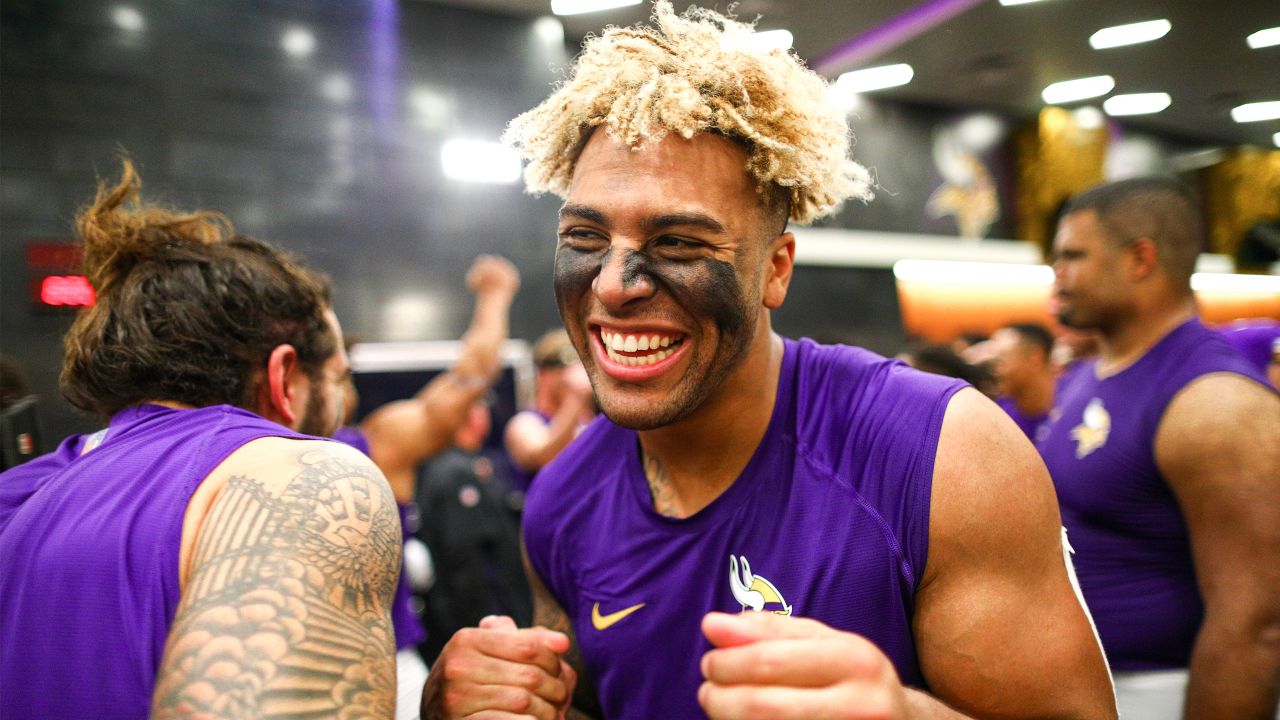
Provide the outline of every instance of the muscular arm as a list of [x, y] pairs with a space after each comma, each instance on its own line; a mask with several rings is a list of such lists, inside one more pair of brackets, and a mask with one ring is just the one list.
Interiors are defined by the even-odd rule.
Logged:
[[[935, 463], [927, 566], [919, 587], [913, 628], [922, 669], [937, 698], [964, 713], [983, 718], [1115, 718], [1114, 696], [1105, 662], [1089, 620], [1071, 584], [1063, 558], [1060, 518], [1054, 491], [1042, 462], [1011, 421], [974, 390], [960, 391], [947, 408]], [[935, 700], [913, 692], [907, 702], [920, 717], [947, 716]]]
[[534, 604], [534, 625], [557, 631], [567, 636], [570, 642], [569, 650], [561, 658], [575, 671], [577, 680], [571, 707], [566, 716], [566, 720], [589, 720], [603, 716], [594, 687], [584, 671], [582, 659], [571, 621], [531, 565], [522, 547], [525, 569], [531, 588]]
[[471, 324], [463, 337], [460, 355], [448, 371], [437, 376], [412, 398], [389, 403], [372, 412], [360, 426], [369, 441], [371, 457], [386, 476], [398, 501], [405, 504], [413, 500], [415, 470], [421, 462], [447, 448], [466, 419], [470, 406], [484, 395], [500, 367], [500, 350], [508, 335], [509, 309], [519, 284], [519, 274], [507, 260], [491, 256], [480, 256], [468, 275], [468, 285], [477, 296]]
[[1202, 718], [1272, 718], [1280, 692], [1280, 563], [1280, 523], [1276, 522], [1280, 499], [1280, 397], [1243, 377], [1223, 374], [1207, 376], [1190, 384], [1172, 400], [1156, 434], [1155, 460], [1177, 498], [1188, 526], [1196, 572], [1206, 611], [1192, 654], [1185, 716], [1190, 720]]
[[535, 472], [555, 458], [574, 438], [587, 402], [577, 395], [571, 393], [566, 396], [548, 424], [544, 424], [541, 419], [528, 412], [519, 413], [508, 423], [505, 433], [505, 444], [508, 454], [517, 466], [528, 472]]
[[206, 481], [222, 483], [204, 518], [187, 519], [200, 523], [181, 600], [165, 650], [153, 698], [153, 717], [295, 717], [309, 713], [337, 717], [393, 717], [395, 702], [394, 638], [388, 613], [400, 563], [400, 529], [394, 501], [382, 475], [362, 454], [336, 443], [268, 438], [242, 447]]

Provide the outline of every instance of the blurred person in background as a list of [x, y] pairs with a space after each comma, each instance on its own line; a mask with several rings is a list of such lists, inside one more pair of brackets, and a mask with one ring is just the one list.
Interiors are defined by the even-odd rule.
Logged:
[[1190, 279], [1204, 239], [1200, 216], [1187, 190], [1173, 179], [1137, 178], [1099, 186], [1070, 201], [1054, 239], [1054, 298], [1058, 320], [1067, 327], [1097, 331], [1101, 351], [1060, 383], [1052, 420], [1039, 447], [1057, 488], [1081, 586], [1114, 671], [1123, 718], [1273, 718], [1280, 689], [1280, 485], [1280, 399], [1258, 371], [1198, 319]]
[[235, 234], [226, 218], [211, 212], [180, 213], [140, 203], [138, 178], [127, 160], [119, 184], [100, 191], [76, 219], [76, 233], [84, 245], [84, 271], [96, 293], [96, 304], [80, 313], [66, 336], [61, 391], [74, 406], [110, 421], [100, 432], [69, 437], [54, 451], [0, 475], [0, 674], [5, 720], [64, 718], [262, 717], [271, 714], [392, 718], [396, 698], [394, 640], [389, 612], [400, 563], [400, 528], [391, 491], [379, 469], [360, 452], [322, 437], [338, 428], [349, 367], [324, 281], [286, 254], [260, 241]]
[[516, 414], [508, 421], [504, 434], [504, 444], [516, 475], [514, 479], [518, 489], [527, 492], [536, 473], [559, 454], [587, 424], [596, 413], [589, 380], [569, 337], [563, 329], [553, 329], [542, 335], [533, 347], [533, 362], [536, 369], [535, 394], [533, 406]]
[[34, 458], [42, 452], [39, 427], [36, 411], [36, 399], [31, 393], [25, 374], [17, 363], [7, 356], [0, 354], [0, 470], [8, 469]]
[[[458, 432], [471, 418], [473, 405], [484, 396], [501, 371], [501, 349], [509, 334], [509, 311], [520, 283], [519, 271], [504, 257], [482, 255], [473, 262], [465, 279], [468, 290], [476, 297], [472, 320], [462, 339], [458, 357], [445, 372], [438, 374], [413, 397], [384, 404], [367, 413], [357, 427], [349, 424], [336, 431], [335, 438], [360, 450], [374, 461], [390, 483], [401, 517], [403, 541], [410, 541], [417, 520], [409, 510], [416, 496], [416, 481], [421, 463], [449, 448]], [[409, 578], [402, 569], [392, 611], [396, 639], [398, 687], [397, 719], [410, 720], [418, 716], [422, 688], [428, 670], [416, 647], [428, 638], [410, 606]], [[348, 383], [344, 418], [349, 423], [356, 415], [358, 396], [353, 382]], [[417, 558], [421, 564], [430, 564], [432, 547], [425, 551], [411, 543], [405, 547], [406, 564]]]
[[1079, 366], [1082, 362], [1098, 355], [1100, 338], [1094, 330], [1074, 328], [1063, 326], [1056, 335], [1051, 353], [1051, 359], [1061, 377], [1065, 377], [1069, 371]]
[[477, 625], [486, 615], [510, 615], [518, 624], [527, 625], [532, 621], [532, 601], [520, 554], [519, 512], [524, 498], [502, 471], [503, 462], [495, 462], [483, 452], [491, 427], [490, 405], [483, 400], [471, 404], [466, 421], [456, 430], [453, 445], [423, 467], [415, 498], [420, 520], [418, 536], [431, 549], [436, 579], [424, 598], [423, 620], [428, 632], [422, 655], [432, 663], [446, 642], [461, 628]]
[[996, 402], [1014, 421], [1033, 443], [1047, 422], [1052, 408], [1057, 371], [1051, 359], [1054, 337], [1044, 326], [1036, 323], [1017, 323], [998, 329], [987, 343], [992, 356], [991, 366], [997, 386]]
[[[987, 364], [970, 362], [956, 353], [951, 346], [925, 343], [912, 345], [897, 355], [897, 359], [901, 360], [913, 368], [928, 373], [960, 379], [968, 383], [989, 397], [994, 397], [996, 392], [995, 378]], [[982, 342], [969, 348], [971, 349], [985, 347]]]
[[1233, 322], [1218, 328], [1219, 334], [1251, 364], [1267, 376], [1273, 387], [1280, 388], [1280, 321], [1269, 319], [1248, 319]]
[[507, 713], [551, 719], [564, 713], [636, 718], [935, 717], [962, 712], [977, 716], [1114, 718], [1105, 661], [1069, 579], [1053, 489], [1035, 452], [1004, 413], [959, 381], [921, 373], [865, 350], [784, 339], [771, 330], [771, 312], [783, 304], [792, 278], [795, 240], [786, 225], [831, 215], [846, 197], [870, 197], [870, 174], [850, 159], [846, 115], [828, 101], [828, 84], [786, 51], [753, 48], [750, 27], [703, 8], [676, 15], [670, 2], [658, 1], [654, 28], [611, 28], [588, 42], [566, 81], [549, 100], [513, 121], [507, 135], [529, 159], [527, 186], [562, 195], [554, 277], [557, 305], [604, 414], [540, 472], [526, 503], [523, 533], [538, 628], [520, 629], [508, 618], [495, 617], [455, 634], [436, 661], [424, 695], [424, 715], [434, 718]]

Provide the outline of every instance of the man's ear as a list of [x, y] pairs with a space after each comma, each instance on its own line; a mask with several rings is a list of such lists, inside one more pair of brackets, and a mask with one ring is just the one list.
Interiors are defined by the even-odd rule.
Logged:
[[769, 255], [766, 270], [763, 304], [770, 309], [775, 309], [781, 306], [785, 299], [793, 273], [794, 263], [795, 237], [791, 232], [786, 232], [774, 239], [770, 244], [768, 250]]
[[260, 414], [268, 419], [293, 428], [303, 411], [304, 400], [302, 396], [301, 380], [305, 375], [301, 367], [296, 349], [291, 344], [281, 344], [274, 348], [268, 358], [266, 373], [259, 395]]
[[1131, 260], [1130, 269], [1131, 277], [1136, 280], [1144, 280], [1152, 275], [1158, 267], [1158, 252], [1155, 242], [1149, 238], [1143, 237], [1131, 242], [1127, 253]]

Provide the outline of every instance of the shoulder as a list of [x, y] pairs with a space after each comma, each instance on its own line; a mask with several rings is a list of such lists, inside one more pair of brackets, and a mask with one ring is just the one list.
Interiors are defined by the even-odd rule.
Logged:
[[1176, 392], [1162, 415], [1156, 436], [1155, 449], [1157, 461], [1167, 473], [1174, 466], [1188, 465], [1205, 466], [1220, 464], [1229, 457], [1250, 456], [1264, 450], [1280, 448], [1280, 395], [1274, 389], [1247, 375], [1231, 371], [1219, 371], [1198, 375]]
[[1060, 521], [1054, 491], [1047, 470], [1031, 443], [1008, 416], [976, 390], [967, 389], [955, 394], [947, 406], [938, 444], [931, 494], [930, 546], [935, 549], [965, 547], [991, 554], [996, 547], [1012, 552], [1015, 538], [1050, 525], [1055, 533]]
[[605, 416], [600, 415], [568, 446], [538, 472], [527, 493], [523, 517], [523, 524], [527, 539], [531, 540], [556, 528], [573, 525], [566, 518], [576, 513], [589, 512], [597, 494], [606, 490], [605, 478], [622, 467], [628, 454], [629, 443], [635, 444], [635, 432], [612, 424]]

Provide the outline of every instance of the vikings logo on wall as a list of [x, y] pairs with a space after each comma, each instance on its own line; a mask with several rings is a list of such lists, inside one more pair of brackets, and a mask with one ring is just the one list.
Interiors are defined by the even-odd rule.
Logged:
[[1076, 455], [1077, 459], [1082, 459], [1105, 444], [1111, 428], [1111, 419], [1100, 398], [1093, 398], [1083, 411], [1081, 424], [1072, 429], [1071, 436], [1077, 443]]
[[[753, 575], [749, 564], [745, 556], [736, 557], [730, 554], [730, 565], [729, 582], [734, 597], [742, 606], [744, 613], [749, 609], [758, 612], [766, 611], [788, 616], [792, 614], [792, 606], [787, 604], [778, 590], [770, 581], [759, 575]], [[742, 567], [739, 573], [739, 561]]]

